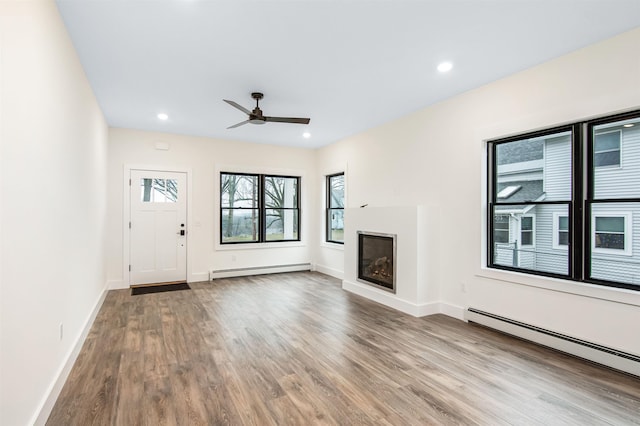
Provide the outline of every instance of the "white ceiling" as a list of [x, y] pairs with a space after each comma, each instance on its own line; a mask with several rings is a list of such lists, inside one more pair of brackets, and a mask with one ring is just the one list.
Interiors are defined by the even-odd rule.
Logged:
[[[90, 82], [110, 126], [304, 147], [319, 147], [402, 116], [439, 101], [609, 37], [640, 26], [640, 0], [297, 0], [56, 0]], [[311, 117], [310, 125], [269, 123], [263, 126], [247, 125], [230, 130], [225, 129], [247, 117], [221, 100], [229, 98], [250, 109], [255, 105], [249, 94], [256, 90], [266, 94], [260, 105], [265, 115]], [[453, 62], [454, 70], [444, 75], [435, 69], [444, 60]], [[155, 116], [166, 111], [170, 119], [162, 122]], [[308, 140], [301, 136], [306, 130], [313, 135]]]

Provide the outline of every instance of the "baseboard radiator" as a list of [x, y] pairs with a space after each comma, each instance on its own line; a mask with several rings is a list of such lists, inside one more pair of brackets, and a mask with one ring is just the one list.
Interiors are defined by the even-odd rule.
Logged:
[[293, 264], [277, 265], [229, 269], [211, 270], [209, 274], [210, 281], [211, 280], [219, 278], [224, 278], [257, 275], [288, 272], [305, 271], [311, 270], [311, 263], [302, 263], [298, 264]]
[[640, 376], [640, 356], [624, 352], [538, 327], [500, 316], [473, 308], [468, 308], [465, 312], [465, 320], [495, 329], [563, 352], [637, 376]]

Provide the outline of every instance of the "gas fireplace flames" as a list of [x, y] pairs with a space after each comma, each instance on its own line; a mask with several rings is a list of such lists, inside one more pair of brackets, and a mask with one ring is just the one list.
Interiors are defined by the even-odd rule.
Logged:
[[385, 280], [392, 279], [393, 275], [391, 258], [390, 260], [387, 256], [383, 256], [373, 261], [368, 265], [366, 273], [371, 276], [381, 279]]

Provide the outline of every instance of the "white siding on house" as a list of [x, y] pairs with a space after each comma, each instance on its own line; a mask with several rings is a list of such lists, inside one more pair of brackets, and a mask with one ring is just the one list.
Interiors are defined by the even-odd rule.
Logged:
[[553, 243], [554, 233], [555, 231], [553, 221], [554, 213], [559, 213], [564, 215], [568, 215], [568, 209], [567, 205], [557, 204], [551, 205], [538, 205], [535, 210], [537, 219], [536, 238], [537, 243], [536, 248], [536, 270], [567, 275], [568, 273], [568, 250], [564, 248], [553, 249]]
[[572, 171], [571, 162], [571, 140], [570, 135], [564, 135], [559, 137], [547, 139], [545, 145], [544, 187], [544, 190], [546, 194], [545, 201], [550, 201], [571, 200], [571, 175]]
[[[627, 255], [621, 252], [618, 255], [615, 250], [610, 250], [610, 253], [593, 252], [591, 266], [591, 276], [594, 278], [632, 284], [640, 284], [640, 203], [609, 203], [605, 204], [595, 204], [592, 208], [592, 216], [596, 216], [600, 213], [619, 213], [621, 216], [631, 212], [631, 229], [625, 229], [625, 232], [631, 232], [631, 253]], [[594, 232], [592, 228], [591, 235], [593, 241]]]
[[620, 127], [622, 132], [621, 137], [621, 167], [610, 166], [596, 167], [594, 175], [594, 194], [596, 199], [611, 198], [635, 198], [640, 197], [640, 125], [629, 128]]

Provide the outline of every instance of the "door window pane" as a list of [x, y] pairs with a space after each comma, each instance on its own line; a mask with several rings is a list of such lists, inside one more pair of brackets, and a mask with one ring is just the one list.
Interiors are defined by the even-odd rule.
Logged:
[[143, 178], [140, 180], [141, 200], [143, 202], [158, 203], [177, 202], [178, 190], [177, 180], [173, 179], [153, 178]]

